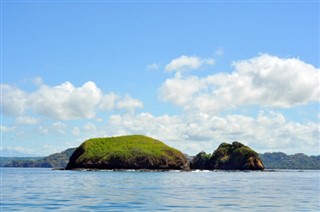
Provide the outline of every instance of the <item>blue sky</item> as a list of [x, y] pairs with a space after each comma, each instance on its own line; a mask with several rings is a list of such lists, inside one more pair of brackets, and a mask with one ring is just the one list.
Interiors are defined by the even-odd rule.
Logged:
[[45, 155], [76, 146], [89, 137], [113, 136], [127, 134], [143, 134], [154, 137], [189, 154], [195, 154], [202, 150], [211, 152], [222, 142], [241, 141], [260, 152], [281, 151], [288, 153], [303, 152], [307, 154], [319, 154], [319, 2], [314, 1], [250, 2], [149, 2], [67, 1], [2, 1], [2, 71], [1, 92], [2, 120], [1, 127], [2, 139], [1, 150], [16, 151], [36, 155]]

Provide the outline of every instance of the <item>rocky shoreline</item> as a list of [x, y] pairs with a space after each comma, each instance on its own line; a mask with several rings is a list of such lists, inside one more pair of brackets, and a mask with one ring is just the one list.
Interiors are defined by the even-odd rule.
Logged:
[[250, 148], [238, 142], [234, 142], [231, 144], [223, 143], [214, 151], [212, 155], [208, 155], [200, 153], [190, 161], [180, 151], [166, 145], [162, 142], [152, 138], [140, 135], [135, 135], [131, 136], [123, 136], [107, 138], [90, 139], [82, 143], [73, 153], [66, 168], [68, 170], [90, 169], [105, 170], [178, 170], [195, 170], [199, 169], [208, 170], [263, 170], [264, 166], [258, 154]]

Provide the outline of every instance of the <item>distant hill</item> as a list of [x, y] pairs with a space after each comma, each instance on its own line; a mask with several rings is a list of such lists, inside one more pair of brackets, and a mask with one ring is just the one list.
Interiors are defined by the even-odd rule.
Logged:
[[7, 157], [3, 157], [2, 156], [0, 165], [3, 167], [31, 167], [52, 168], [62, 168], [66, 167], [68, 162], [69, 162], [69, 159], [76, 148], [70, 148], [60, 153], [56, 153], [43, 158], [30, 158], [26, 157], [22, 158], [17, 157], [13, 158]]
[[35, 161], [43, 159], [43, 157], [0, 157], [0, 167], [5, 167], [7, 164], [11, 164], [13, 160], [14, 161]]
[[262, 160], [264, 164], [266, 169], [320, 169], [320, 155], [316, 156], [308, 156], [302, 153], [298, 153], [293, 155], [286, 155], [285, 153], [279, 152], [275, 152], [273, 153], [269, 153], [259, 154], [259, 155]]

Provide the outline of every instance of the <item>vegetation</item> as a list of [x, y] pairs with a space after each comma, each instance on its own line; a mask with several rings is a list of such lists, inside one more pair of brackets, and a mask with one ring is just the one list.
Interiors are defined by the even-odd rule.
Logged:
[[[292, 155], [287, 155], [281, 152], [276, 152], [272, 153], [258, 154], [266, 169], [320, 169], [320, 156], [310, 156], [300, 153]], [[1, 167], [27, 167], [56, 168], [65, 168], [67, 165], [71, 156], [76, 148], [70, 148], [60, 153], [56, 153], [45, 157], [1, 157], [0, 164]], [[233, 149], [238, 152], [237, 157], [238, 160], [243, 160], [240, 158], [247, 158], [251, 156], [257, 156], [257, 153], [253, 152], [250, 148], [245, 146], [238, 142], [234, 142], [233, 144], [222, 143], [214, 153], [216, 158], [220, 158], [220, 164], [226, 164], [230, 158], [229, 151]], [[191, 169], [207, 169], [209, 164], [209, 160], [213, 156], [202, 151], [192, 158], [192, 156], [184, 155], [190, 163]], [[128, 152], [124, 154], [124, 158], [136, 151], [137, 155], [143, 155], [139, 144], [139, 148], [134, 149], [130, 154]], [[157, 146], [155, 155], [161, 155], [160, 151]], [[145, 148], [150, 155], [153, 154], [152, 149]], [[94, 159], [93, 148], [90, 153]], [[130, 139], [133, 144], [136, 139]], [[120, 147], [115, 146], [115, 150]], [[119, 150], [118, 153], [114, 153], [114, 155], [119, 154]]]
[[11, 164], [13, 160], [14, 161], [33, 161], [40, 160], [44, 157], [0, 157], [0, 167], [5, 167], [7, 164]]
[[275, 152], [273, 153], [268, 153], [260, 154], [260, 158], [263, 160], [264, 164], [267, 169], [320, 169], [320, 155], [316, 156], [308, 156], [304, 154], [300, 153], [292, 155], [286, 155], [285, 153], [279, 152]]
[[193, 158], [190, 162], [190, 168], [193, 169], [203, 169], [201, 170], [207, 169], [208, 162], [211, 157], [211, 154], [207, 154], [206, 152], [202, 151], [200, 152], [194, 157]]
[[75, 149], [76, 148], [70, 148], [60, 153], [56, 153], [43, 158], [35, 157], [37, 158], [27, 158], [29, 157], [23, 158], [1, 158], [1, 166], [8, 167], [30, 167], [49, 168], [53, 168], [51, 167], [60, 168], [65, 168], [67, 164], [69, 161], [70, 156], [71, 156]]
[[187, 161], [183, 154], [179, 151], [166, 145], [160, 141], [156, 140], [152, 138], [140, 135], [133, 135], [131, 136], [125, 136], [105, 138], [96, 138], [87, 140], [79, 146], [71, 157], [67, 169], [82, 168], [114, 169], [140, 168], [160, 169], [189, 169]]
[[264, 166], [262, 162], [257, 153], [250, 148], [238, 142], [233, 142], [232, 144], [222, 143], [213, 153], [211, 157], [207, 162], [208, 169], [214, 169], [235, 170], [263, 170]]

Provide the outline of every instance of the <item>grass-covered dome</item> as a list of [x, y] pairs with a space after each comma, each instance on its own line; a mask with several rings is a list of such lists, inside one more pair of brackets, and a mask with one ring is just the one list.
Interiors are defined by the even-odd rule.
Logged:
[[148, 137], [140, 135], [132, 135], [130, 136], [124, 136], [104, 138], [96, 138], [90, 139], [84, 142], [78, 147], [70, 158], [67, 169], [79, 169], [83, 168], [94, 169], [189, 169], [188, 161], [180, 151], [166, 145], [161, 141]]

